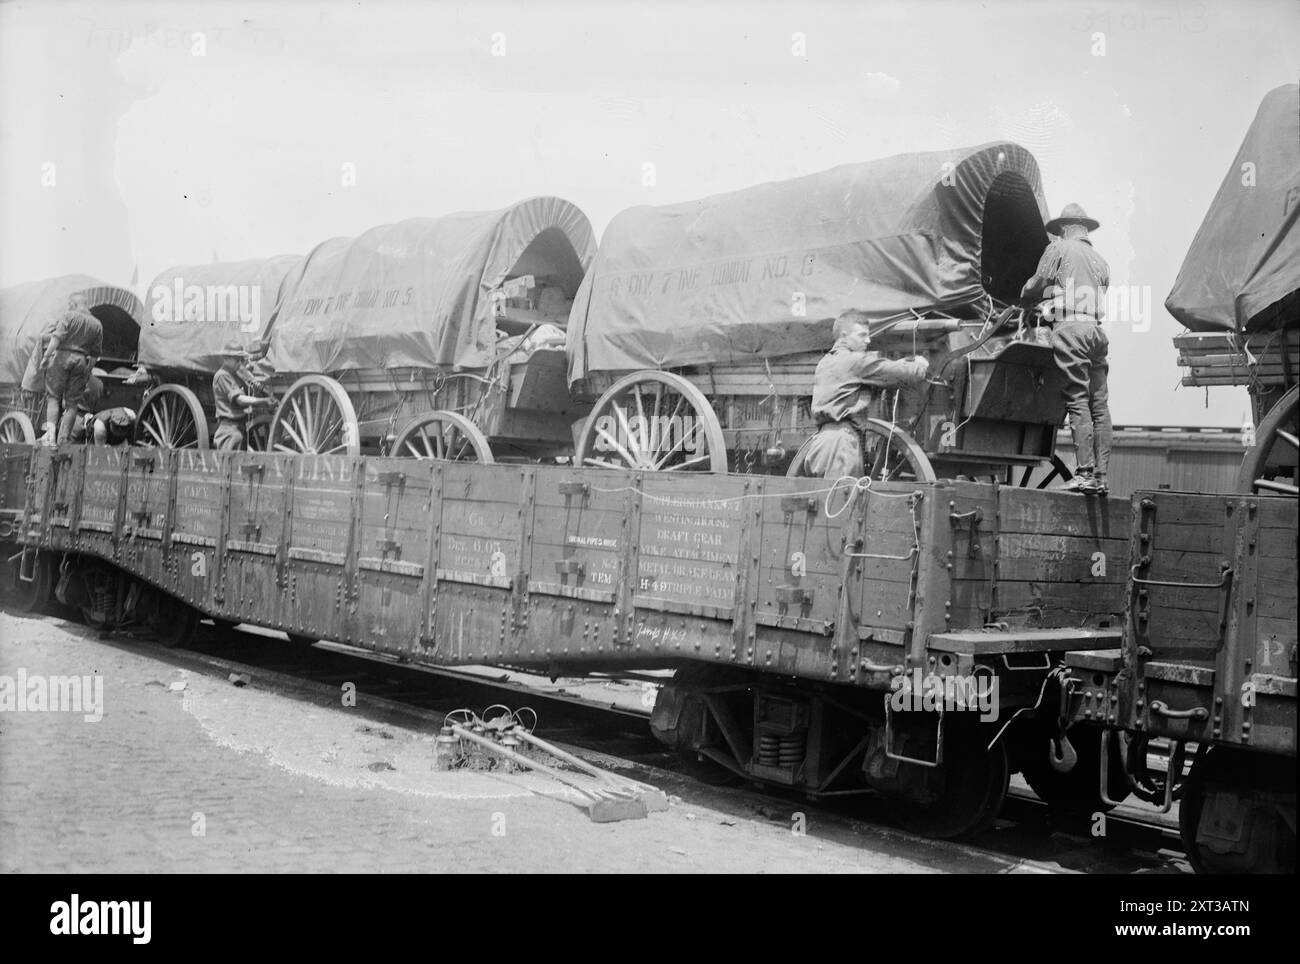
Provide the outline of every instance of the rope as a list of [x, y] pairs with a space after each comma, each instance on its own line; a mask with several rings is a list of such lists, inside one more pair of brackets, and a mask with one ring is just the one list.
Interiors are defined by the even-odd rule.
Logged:
[[[593, 486], [591, 491], [606, 494], [633, 492], [650, 501], [682, 507], [695, 507], [720, 502], [739, 502], [743, 500], [808, 496], [825, 494], [829, 506], [829, 494], [837, 490], [847, 480], [854, 488], [848, 501], [852, 502], [857, 496], [857, 492], [871, 491], [877, 496], [884, 498], [912, 498], [920, 493], [920, 489], [904, 493], [886, 492], [872, 489], [873, 480], [868, 477], [841, 476], [830, 487], [794, 492], [745, 493], [735, 496], [727, 496], [716, 499], [702, 499], [685, 500], [656, 495], [634, 486], [625, 486], [610, 488]], [[845, 512], [843, 508], [832, 516], [827, 509], [828, 517], [834, 518]]]

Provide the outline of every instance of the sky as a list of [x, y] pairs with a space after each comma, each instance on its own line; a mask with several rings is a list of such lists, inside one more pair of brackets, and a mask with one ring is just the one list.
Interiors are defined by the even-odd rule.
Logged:
[[74, 272], [141, 290], [167, 266], [306, 252], [320, 241], [410, 217], [500, 208], [529, 195], [556, 194], [580, 206], [599, 234], [618, 211], [635, 205], [672, 203], [878, 157], [1011, 139], [1037, 156], [1051, 213], [1073, 200], [1103, 224], [1092, 240], [1111, 265], [1112, 285], [1135, 285], [1151, 291], [1151, 325], [1117, 325], [1111, 332], [1111, 399], [1117, 424], [1240, 426], [1249, 409], [1241, 389], [1181, 389], [1172, 336], [1182, 328], [1162, 309], [1184, 255], [1265, 93], [1300, 76], [1300, 3], [1295, 0], [1150, 0], [1146, 3], [940, 0], [770, 3], [710, 0], [443, 3], [438, 0], [279, 0], [275, 3], [103, 0], [96, 2], [0, 2], [0, 286]]

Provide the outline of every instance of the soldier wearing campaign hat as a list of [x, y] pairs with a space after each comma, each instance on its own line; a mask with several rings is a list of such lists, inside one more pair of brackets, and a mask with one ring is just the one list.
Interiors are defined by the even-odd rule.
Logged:
[[1108, 404], [1108, 339], [1101, 326], [1109, 280], [1109, 265], [1093, 248], [1089, 235], [1101, 225], [1073, 202], [1045, 226], [1049, 233], [1058, 236], [1045, 249], [1034, 275], [1025, 284], [1021, 294], [1026, 301], [1039, 302], [1052, 326], [1050, 341], [1056, 362], [1066, 378], [1065, 399], [1076, 449], [1077, 473], [1065, 488], [1087, 494], [1105, 495], [1107, 488], [1106, 478], [1112, 439], [1112, 427]]
[[246, 373], [243, 368], [250, 355], [239, 342], [228, 342], [221, 351], [222, 365], [213, 377], [213, 395], [216, 407], [217, 425], [213, 440], [213, 447], [219, 450], [243, 450], [246, 446], [247, 420], [250, 408], [269, 407], [275, 403], [272, 399], [251, 394], [251, 387], [246, 379]]

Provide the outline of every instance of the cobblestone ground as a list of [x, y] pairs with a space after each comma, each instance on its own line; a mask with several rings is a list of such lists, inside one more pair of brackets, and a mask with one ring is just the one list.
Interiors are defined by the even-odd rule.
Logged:
[[0, 710], [0, 870], [7, 872], [705, 872], [923, 872], [935, 870], [933, 855], [917, 860], [793, 834], [786, 826], [738, 820], [700, 806], [679, 804], [641, 820], [595, 825], [550, 782], [533, 776], [433, 771], [431, 734], [366, 720], [357, 710], [335, 709], [178, 669], [102, 641], [84, 627], [49, 618], [19, 618], [0, 612], [0, 678], [37, 677], [99, 675], [103, 680], [103, 717], [90, 723], [83, 713]]

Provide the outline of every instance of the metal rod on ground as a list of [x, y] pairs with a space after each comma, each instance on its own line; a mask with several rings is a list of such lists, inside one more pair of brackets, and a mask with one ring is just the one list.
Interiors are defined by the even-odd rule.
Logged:
[[654, 811], [667, 809], [667, 799], [661, 790], [648, 784], [608, 773], [564, 750], [537, 737], [522, 727], [516, 727], [513, 732], [515, 736], [551, 754], [560, 760], [594, 777], [618, 787], [626, 787], [645, 800], [649, 809]]
[[485, 737], [480, 736], [457, 724], [452, 724], [452, 730], [454, 734], [486, 749], [522, 767], [544, 773], [559, 782], [577, 790], [591, 800], [586, 810], [594, 822], [610, 822], [625, 819], [645, 818], [648, 814], [648, 808], [642, 800], [616, 790], [603, 788], [595, 789], [583, 786], [580, 782], [553, 768], [518, 754]]

